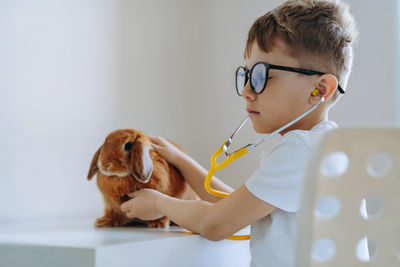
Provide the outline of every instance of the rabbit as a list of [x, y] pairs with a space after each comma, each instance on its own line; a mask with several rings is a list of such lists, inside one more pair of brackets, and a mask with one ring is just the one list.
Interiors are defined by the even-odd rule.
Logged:
[[[104, 143], [93, 156], [87, 178], [89, 181], [97, 173], [97, 184], [103, 196], [105, 205], [105, 215], [95, 221], [95, 227], [113, 227], [125, 225], [134, 221], [126, 216], [120, 209], [120, 205], [125, 201], [129, 200], [128, 193], [144, 188], [151, 188], [173, 197], [191, 200], [200, 199], [183, 177], [177, 168], [170, 164], [159, 154], [155, 151], [151, 149], [151, 142], [148, 136], [144, 132], [133, 129], [121, 129], [110, 133], [106, 138]], [[171, 221], [165, 216], [160, 219], [146, 222], [148, 227], [168, 227]]]

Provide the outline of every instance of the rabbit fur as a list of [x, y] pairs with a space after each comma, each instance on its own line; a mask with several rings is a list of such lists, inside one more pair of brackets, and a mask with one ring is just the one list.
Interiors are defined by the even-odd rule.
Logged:
[[[97, 184], [103, 196], [105, 207], [105, 215], [95, 221], [95, 227], [111, 227], [124, 225], [135, 221], [127, 217], [120, 209], [120, 205], [129, 199], [127, 193], [133, 192], [142, 188], [147, 188], [154, 189], [173, 197], [184, 199], [200, 199], [185, 180], [181, 174], [174, 166], [170, 164], [159, 154], [155, 151], [151, 149], [151, 142], [148, 136], [144, 132], [133, 129], [122, 129], [110, 133], [106, 138], [104, 143], [93, 156], [87, 178], [91, 180], [94, 175], [97, 174]], [[161, 219], [146, 222], [149, 227], [168, 227], [171, 221], [166, 217], [159, 218]]]

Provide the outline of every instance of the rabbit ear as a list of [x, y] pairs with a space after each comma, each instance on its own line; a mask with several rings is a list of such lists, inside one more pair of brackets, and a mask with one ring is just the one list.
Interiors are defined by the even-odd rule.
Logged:
[[145, 177], [145, 183], [147, 183], [152, 175], [153, 169], [153, 164], [152, 160], [150, 156], [150, 147], [147, 146], [143, 148], [143, 153], [142, 157], [143, 167], [142, 174], [143, 172], [143, 177]]
[[137, 142], [135, 142], [132, 149], [131, 158], [132, 173], [135, 178], [136, 179], [140, 182], [143, 183], [147, 183], [150, 179], [152, 175], [153, 169], [153, 162], [150, 156], [150, 147], [146, 145], [143, 145]]
[[89, 180], [91, 180], [93, 176], [97, 173], [98, 169], [97, 164], [99, 155], [102, 148], [102, 145], [96, 152], [93, 157], [91, 163], [89, 171], [87, 178]]

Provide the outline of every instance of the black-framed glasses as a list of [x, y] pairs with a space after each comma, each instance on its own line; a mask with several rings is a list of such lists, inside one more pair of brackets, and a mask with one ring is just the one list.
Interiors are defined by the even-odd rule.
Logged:
[[[266, 87], [268, 80], [269, 70], [273, 69], [293, 72], [300, 73], [306, 75], [322, 75], [326, 73], [316, 71], [290, 67], [284, 66], [275, 65], [262, 62], [258, 62], [249, 70], [248, 70], [241, 66], [237, 68], [235, 78], [236, 90], [238, 95], [241, 96], [243, 89], [247, 83], [250, 78], [250, 86], [253, 92], [257, 94], [261, 94]], [[343, 94], [346, 92], [338, 84], [338, 89], [341, 94]]]

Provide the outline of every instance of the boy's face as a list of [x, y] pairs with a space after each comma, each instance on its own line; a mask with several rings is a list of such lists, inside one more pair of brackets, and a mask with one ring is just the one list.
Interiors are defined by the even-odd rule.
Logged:
[[[257, 133], [271, 133], [297, 117], [313, 106], [310, 102], [310, 98], [316, 82], [315, 76], [308, 76], [297, 73], [279, 70], [270, 69], [268, 80], [266, 87], [261, 94], [255, 94], [251, 89], [249, 80], [241, 93], [246, 103], [246, 107], [254, 129]], [[295, 67], [301, 67], [296, 59], [289, 55], [287, 45], [283, 42], [277, 39], [274, 46], [270, 52], [266, 53], [259, 48], [256, 41], [253, 43], [250, 56], [245, 59], [245, 68], [250, 70], [257, 62], [263, 62], [276, 65]], [[293, 129], [311, 129], [315, 124], [311, 113], [304, 118], [281, 133], [282, 134]]]

